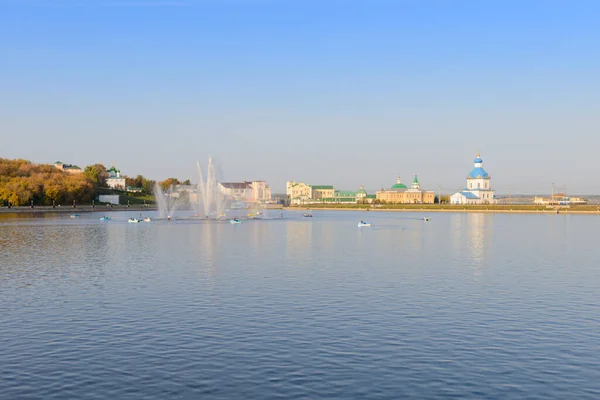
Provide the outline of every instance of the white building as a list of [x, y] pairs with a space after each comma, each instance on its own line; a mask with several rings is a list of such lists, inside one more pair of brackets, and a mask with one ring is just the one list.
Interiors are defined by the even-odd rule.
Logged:
[[113, 166], [106, 171], [109, 175], [106, 182], [108, 187], [110, 188], [124, 190], [126, 189], [126, 179], [120, 176], [120, 171]]
[[219, 191], [228, 197], [242, 201], [265, 202], [271, 200], [271, 190], [265, 181], [246, 181], [242, 182], [218, 182]]
[[450, 200], [451, 204], [492, 204], [496, 203], [494, 192], [490, 184], [491, 177], [482, 167], [483, 162], [478, 153], [474, 161], [474, 167], [467, 177], [467, 188], [450, 196]]

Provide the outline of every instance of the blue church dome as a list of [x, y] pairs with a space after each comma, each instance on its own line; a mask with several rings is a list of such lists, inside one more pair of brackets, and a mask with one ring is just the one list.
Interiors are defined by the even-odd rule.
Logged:
[[475, 158], [474, 163], [481, 163], [483, 162], [479, 155]]
[[467, 177], [468, 178], [478, 179], [479, 178], [487, 178], [490, 176], [489, 175], [483, 168], [479, 167], [477, 167], [472, 170]]

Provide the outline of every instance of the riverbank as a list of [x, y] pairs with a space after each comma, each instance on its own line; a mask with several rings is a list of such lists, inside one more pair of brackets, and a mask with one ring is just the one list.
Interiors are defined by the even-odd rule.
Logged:
[[12, 208], [4, 207], [0, 208], [0, 213], [67, 213], [71, 214], [76, 213], [83, 213], [98, 212], [103, 213], [117, 211], [155, 211], [157, 207], [149, 206], [129, 206], [125, 205], [115, 206], [89, 206], [66, 207], [38, 206], [32, 207], [10, 207]]
[[600, 215], [600, 208], [596, 206], [591, 206], [587, 205], [568, 208], [546, 208], [537, 206], [521, 205], [512, 205], [466, 206], [434, 205], [417, 205], [395, 206], [374, 205], [338, 206], [315, 205], [314, 207], [310, 206], [292, 206], [285, 208], [288, 210], [295, 210], [299, 211], [312, 210], [322, 210], [333, 211], [337, 210], [344, 211], [362, 211], [405, 212], [419, 212], [428, 213], [432, 212], [477, 213], [516, 213], [539, 214], [593, 214]]

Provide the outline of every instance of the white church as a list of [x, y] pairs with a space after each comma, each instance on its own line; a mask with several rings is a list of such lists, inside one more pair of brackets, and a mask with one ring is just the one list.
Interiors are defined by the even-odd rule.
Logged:
[[450, 204], [495, 204], [496, 202], [493, 189], [491, 189], [490, 183], [491, 177], [482, 167], [483, 162], [478, 153], [474, 161], [474, 167], [467, 177], [467, 188], [450, 196]]

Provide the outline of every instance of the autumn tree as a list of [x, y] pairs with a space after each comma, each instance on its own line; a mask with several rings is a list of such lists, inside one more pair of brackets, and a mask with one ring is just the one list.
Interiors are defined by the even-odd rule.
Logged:
[[98, 164], [91, 165], [85, 166], [84, 173], [89, 180], [97, 187], [106, 187], [106, 183], [108, 176], [108, 174], [104, 165], [96, 163]]
[[59, 202], [63, 201], [68, 202], [75, 200], [79, 202], [88, 202], [94, 197], [94, 185], [86, 174], [69, 174], [50, 165], [37, 165], [25, 160], [16, 160], [0, 159], [0, 205], [9, 202], [13, 205], [18, 206], [29, 205], [32, 200], [36, 204], [52, 204], [52, 201]]
[[167, 178], [167, 179], [159, 183], [160, 186], [163, 191], [165, 191], [169, 189], [169, 187], [177, 185], [181, 184], [180, 183], [180, 181], [176, 178]]

